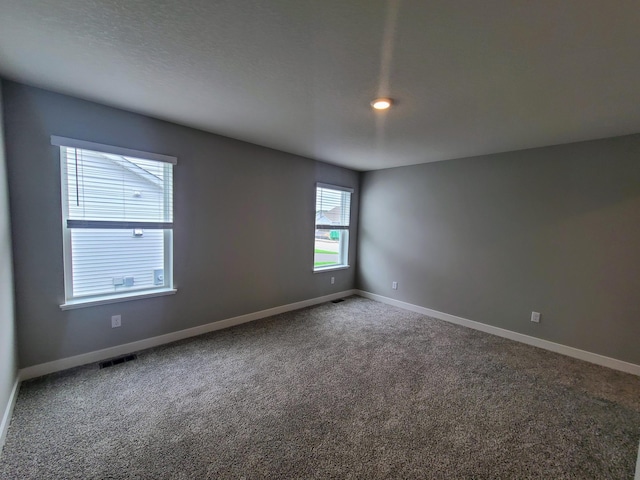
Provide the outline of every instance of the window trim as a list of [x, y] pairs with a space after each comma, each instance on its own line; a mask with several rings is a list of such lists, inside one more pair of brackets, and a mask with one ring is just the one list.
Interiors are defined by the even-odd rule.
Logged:
[[62, 311], [88, 307], [136, 300], [176, 294], [178, 290], [174, 288], [163, 287], [156, 290], [152, 290], [136, 291], [112, 295], [97, 297], [81, 297], [77, 299], [69, 300], [59, 306]]
[[52, 135], [51, 142], [52, 146], [83, 149], [118, 155], [128, 156], [143, 159], [168, 163], [177, 165], [177, 157], [132, 149], [93, 142]]
[[[312, 264], [312, 269], [313, 273], [319, 273], [338, 270], [346, 269], [350, 268], [349, 257], [349, 253], [351, 226], [352, 209], [354, 189], [353, 188], [318, 182], [317, 182], [314, 189], [314, 247], [315, 245], [315, 231], [318, 230], [319, 225], [315, 221], [316, 208], [317, 192], [318, 188], [322, 188], [342, 192], [348, 193], [351, 195], [349, 199], [349, 225], [320, 225], [320, 227], [332, 227], [329, 229], [346, 231], [347, 235], [346, 242], [342, 236], [340, 241], [346, 243], [346, 247], [343, 251], [341, 248], [341, 255], [344, 259], [344, 263], [316, 267], [316, 266]], [[322, 230], [326, 230], [328, 228], [319, 228]]]
[[167, 286], [99, 295], [73, 297], [73, 276], [71, 230], [68, 226], [69, 208], [64, 187], [67, 177], [67, 163], [62, 161], [63, 148], [76, 148], [161, 162], [177, 165], [177, 157], [98, 143], [51, 135], [51, 145], [58, 147], [61, 178], [61, 207], [63, 238], [64, 303], [60, 305], [61, 310], [66, 310], [160, 296], [176, 294], [177, 290], [173, 283], [173, 226], [169, 229], [164, 228], [164, 243], [165, 247], [164, 266], [165, 275], [170, 279], [170, 284]]
[[345, 270], [350, 268], [350, 265], [346, 264], [348, 265], [328, 266], [314, 267], [313, 273], [316, 274], [330, 271], [341, 270]]
[[354, 189], [349, 187], [338, 186], [336, 185], [323, 183], [321, 182], [317, 182], [316, 185], [316, 189], [319, 188], [323, 188], [347, 192], [352, 194], [354, 193]]

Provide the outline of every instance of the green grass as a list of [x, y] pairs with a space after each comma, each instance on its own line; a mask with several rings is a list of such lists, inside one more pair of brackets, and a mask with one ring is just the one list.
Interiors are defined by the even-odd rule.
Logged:
[[320, 266], [333, 265], [338, 263], [339, 262], [331, 261], [325, 261], [321, 262], [314, 262], [314, 266]]
[[331, 251], [319, 249], [315, 249], [315, 253], [320, 254], [337, 254], [339, 253], [335, 251]]

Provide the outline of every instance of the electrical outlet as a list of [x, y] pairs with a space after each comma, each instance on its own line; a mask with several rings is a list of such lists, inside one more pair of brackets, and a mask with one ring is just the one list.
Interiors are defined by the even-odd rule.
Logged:
[[541, 314], [538, 312], [532, 312], [531, 315], [531, 322], [538, 323], [540, 323]]
[[398, 283], [397, 281], [393, 281], [392, 284], [392, 289], [397, 290], [398, 288]]
[[332, 285], [335, 284], [335, 277], [331, 277], [331, 283]]
[[112, 328], [116, 328], [121, 326], [121, 315], [115, 315], [111, 317], [111, 322]]

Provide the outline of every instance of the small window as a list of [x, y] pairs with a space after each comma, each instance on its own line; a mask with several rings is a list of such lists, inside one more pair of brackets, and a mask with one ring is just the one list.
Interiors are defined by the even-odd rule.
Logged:
[[66, 302], [77, 303], [136, 296], [172, 288], [173, 176], [174, 157], [142, 152], [58, 137], [52, 137], [52, 144], [59, 146], [61, 154], [61, 180]]
[[318, 183], [316, 189], [314, 271], [348, 267], [349, 234], [351, 194], [353, 190], [348, 188]]

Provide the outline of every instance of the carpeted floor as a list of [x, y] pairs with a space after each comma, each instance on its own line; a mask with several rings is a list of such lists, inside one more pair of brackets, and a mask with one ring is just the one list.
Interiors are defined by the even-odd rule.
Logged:
[[358, 297], [352, 297], [339, 304], [327, 303], [142, 352], [136, 361], [100, 370], [94, 364], [26, 382], [22, 385], [0, 464], [1, 479], [335, 478], [470, 479], [632, 479], [640, 436], [640, 378], [457, 326]]

